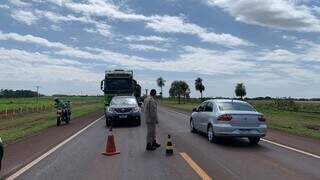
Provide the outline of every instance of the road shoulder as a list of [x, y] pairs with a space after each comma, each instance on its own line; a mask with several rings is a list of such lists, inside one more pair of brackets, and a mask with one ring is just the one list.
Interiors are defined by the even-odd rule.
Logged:
[[98, 110], [98, 111], [79, 117], [75, 118], [71, 121], [69, 125], [62, 125], [64, 126], [50, 128], [38, 134], [31, 136], [25, 138], [19, 141], [13, 143], [6, 146], [5, 151], [5, 155], [3, 161], [3, 168], [0, 174], [0, 179], [6, 177], [19, 169], [36, 158], [50, 149], [81, 129], [103, 115], [103, 110]]

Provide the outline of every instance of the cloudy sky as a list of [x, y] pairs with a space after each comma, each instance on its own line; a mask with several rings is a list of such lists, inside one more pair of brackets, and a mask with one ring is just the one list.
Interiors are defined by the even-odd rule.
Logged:
[[235, 83], [240, 82], [245, 83], [249, 97], [264, 96], [320, 97], [320, 2], [316, 0], [155, 0], [17, 0], [2, 0], [0, 6], [0, 88], [21, 89], [35, 89], [39, 84], [41, 93], [50, 94], [60, 93], [69, 94], [101, 94], [99, 85], [106, 69], [122, 68], [133, 69], [136, 78], [144, 88], [156, 88], [156, 79], [160, 76], [166, 79], [165, 96], [173, 80], [185, 80], [189, 85], [193, 96], [199, 96], [194, 87], [194, 80], [198, 77], [204, 78], [205, 96], [233, 96]]

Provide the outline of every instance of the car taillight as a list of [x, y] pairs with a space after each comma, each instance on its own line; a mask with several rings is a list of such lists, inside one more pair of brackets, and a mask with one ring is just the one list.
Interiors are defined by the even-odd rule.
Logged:
[[219, 121], [231, 121], [232, 120], [232, 116], [230, 115], [221, 115], [216, 119]]
[[258, 117], [258, 120], [261, 122], [265, 122], [266, 120], [266, 118], [262, 115]]

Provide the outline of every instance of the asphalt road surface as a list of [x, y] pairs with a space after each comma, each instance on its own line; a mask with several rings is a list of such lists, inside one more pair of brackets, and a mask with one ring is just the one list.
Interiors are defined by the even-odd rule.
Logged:
[[[162, 147], [153, 152], [145, 152], [146, 127], [143, 121], [141, 127], [117, 127], [113, 129], [117, 148], [121, 153], [118, 155], [108, 157], [101, 154], [105, 147], [106, 139], [108, 132], [105, 126], [104, 118], [101, 118], [94, 122], [88, 127], [71, 138], [53, 151], [44, 156], [38, 162], [24, 168], [23, 173], [19, 174], [15, 179], [36, 180], [43, 180], [47, 179], [66, 180], [75, 179], [79, 180], [90, 179], [102, 180], [111, 179], [121, 180], [122, 179], [150, 179], [154, 180], [159, 179], [201, 179], [200, 177], [216, 179], [245, 180], [252, 180], [303, 179], [320, 179], [320, 160], [317, 156], [315, 157], [282, 147], [263, 141], [257, 146], [250, 146], [247, 140], [224, 140], [218, 144], [213, 144], [209, 143], [204, 135], [194, 134], [190, 133], [189, 128], [189, 116], [163, 108], [159, 108], [159, 125], [157, 131], [158, 141], [162, 143]], [[167, 134], [171, 134], [174, 146], [174, 156], [166, 156], [164, 146]]]

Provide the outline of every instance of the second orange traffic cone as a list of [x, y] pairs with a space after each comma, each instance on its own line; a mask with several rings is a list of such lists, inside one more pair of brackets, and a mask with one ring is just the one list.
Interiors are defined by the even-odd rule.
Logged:
[[112, 125], [109, 130], [109, 134], [108, 135], [106, 144], [106, 148], [105, 152], [102, 152], [103, 155], [111, 156], [113, 155], [120, 154], [120, 152], [116, 150], [116, 148], [114, 138], [112, 131]]

